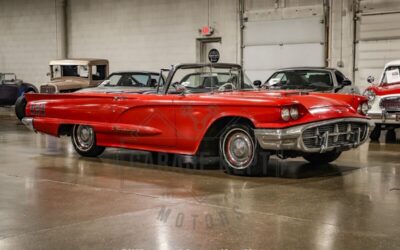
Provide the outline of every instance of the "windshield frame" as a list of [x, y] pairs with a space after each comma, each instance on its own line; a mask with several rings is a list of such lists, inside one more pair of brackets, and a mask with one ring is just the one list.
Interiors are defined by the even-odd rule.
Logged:
[[[183, 64], [173, 65], [167, 77], [165, 84], [162, 89], [160, 94], [165, 94], [163, 95], [172, 94], [168, 92], [169, 88], [171, 87], [172, 81], [177, 71], [181, 69], [187, 69], [206, 68], [210, 68], [212, 71], [212, 68], [221, 69], [227, 69], [236, 70], [239, 72], [240, 76], [240, 81], [241, 87], [240, 89], [232, 90], [233, 91], [247, 91], [250, 89], [243, 89], [244, 79], [244, 72], [241, 66], [237, 64], [225, 63], [209, 63], [203, 64], [199, 63], [196, 63], [192, 64]], [[251, 91], [256, 89], [252, 83], [250, 83], [252, 87]], [[211, 93], [215, 91], [215, 89], [212, 90], [214, 91], [208, 92], [201, 92], [204, 93]]]

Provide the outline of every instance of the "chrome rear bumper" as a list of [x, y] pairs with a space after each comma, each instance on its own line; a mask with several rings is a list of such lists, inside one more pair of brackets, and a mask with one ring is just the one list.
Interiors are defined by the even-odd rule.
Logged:
[[35, 128], [34, 130], [33, 122], [33, 118], [26, 117], [22, 119], [22, 122], [26, 127], [32, 131], [36, 132]]
[[[282, 129], [254, 129], [255, 136], [262, 148], [268, 150], [290, 150], [310, 153], [315, 152], [319, 152], [321, 153], [334, 150], [335, 149], [346, 150], [357, 147], [362, 144], [367, 140], [372, 129], [375, 126], [373, 122], [369, 120], [360, 118], [344, 118], [340, 119], [336, 119], [306, 124]], [[303, 136], [305, 131], [314, 127], [318, 132], [313, 136], [318, 143], [319, 147], [310, 147], [305, 144]], [[351, 124], [349, 129], [345, 131], [339, 131], [338, 124], [340, 123], [355, 123], [367, 126], [366, 127], [364, 132], [359, 129], [352, 129]], [[334, 131], [326, 131], [321, 134], [319, 134], [318, 128], [327, 125], [331, 125], [335, 127]], [[338, 142], [339, 137], [348, 139], [346, 141]]]

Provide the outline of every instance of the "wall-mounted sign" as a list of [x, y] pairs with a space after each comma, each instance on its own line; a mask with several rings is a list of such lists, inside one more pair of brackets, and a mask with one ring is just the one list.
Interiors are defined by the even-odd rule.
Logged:
[[220, 58], [220, 54], [218, 50], [216, 49], [211, 49], [208, 54], [208, 58], [211, 63], [216, 63], [218, 62]]

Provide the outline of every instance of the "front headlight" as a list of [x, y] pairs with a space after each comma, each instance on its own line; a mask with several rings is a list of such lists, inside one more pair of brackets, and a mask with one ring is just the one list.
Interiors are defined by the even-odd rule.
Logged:
[[359, 105], [357, 110], [358, 112], [359, 113], [363, 115], [367, 115], [369, 108], [369, 107], [368, 103], [365, 102]]
[[289, 121], [290, 117], [290, 112], [289, 108], [282, 108], [281, 113], [281, 118], [285, 121]]
[[290, 116], [293, 120], [297, 120], [299, 118], [299, 114], [298, 109], [297, 107], [291, 107], [290, 110]]
[[366, 90], [363, 95], [368, 98], [368, 101], [371, 102], [375, 99], [376, 95], [376, 93], [374, 91], [370, 90]]

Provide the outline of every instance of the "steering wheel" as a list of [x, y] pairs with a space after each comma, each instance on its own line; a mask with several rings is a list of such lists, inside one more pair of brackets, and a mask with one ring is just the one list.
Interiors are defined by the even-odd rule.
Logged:
[[232, 90], [236, 89], [236, 86], [232, 83], [228, 82], [222, 85], [218, 88], [218, 91], [225, 91], [227, 86], [230, 86]]

